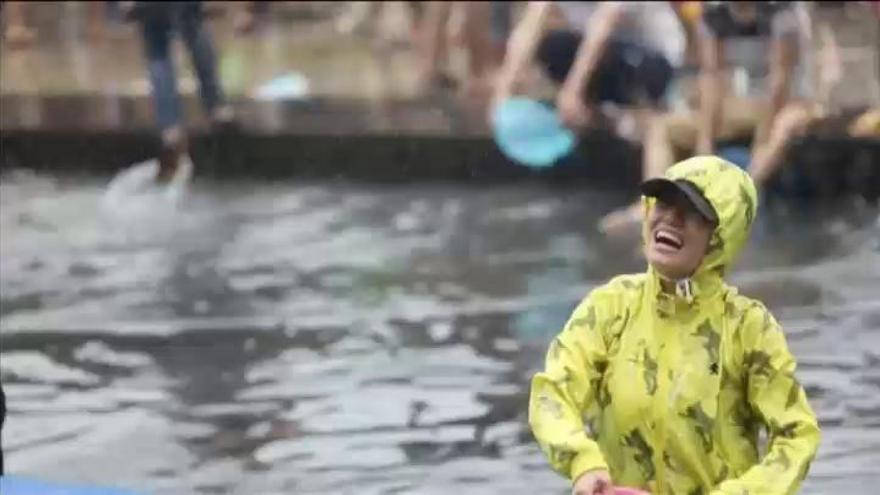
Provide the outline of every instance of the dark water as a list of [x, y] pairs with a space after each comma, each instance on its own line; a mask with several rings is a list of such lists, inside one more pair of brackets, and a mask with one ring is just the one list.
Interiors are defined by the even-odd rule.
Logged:
[[[618, 273], [643, 269], [633, 242], [608, 243], [594, 232], [597, 218], [626, 198], [594, 191], [523, 187], [471, 187], [369, 188], [364, 186], [245, 183], [230, 185], [197, 183], [180, 213], [156, 209], [150, 221], [112, 222], [98, 214], [103, 182], [60, 182], [43, 177], [6, 174], [0, 181], [0, 325], [2, 336], [2, 377], [11, 410], [4, 437], [10, 472], [56, 480], [101, 483], [162, 493], [444, 493], [567, 493], [565, 481], [550, 471], [526, 427], [527, 382], [542, 362], [544, 350], [582, 294]], [[800, 363], [799, 374], [823, 423], [824, 439], [804, 493], [876, 493], [880, 448], [880, 243], [876, 211], [854, 202], [823, 208], [766, 208], [733, 279], [745, 292], [762, 298], [782, 322]]]

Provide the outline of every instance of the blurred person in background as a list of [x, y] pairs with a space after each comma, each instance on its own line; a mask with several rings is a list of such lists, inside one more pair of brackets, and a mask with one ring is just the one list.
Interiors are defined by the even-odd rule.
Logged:
[[11, 48], [22, 48], [27, 46], [34, 42], [36, 38], [36, 31], [28, 26], [26, 21], [25, 8], [28, 2], [14, 1], [0, 2], [5, 20], [4, 39]]
[[124, 38], [130, 36], [129, 29], [131, 26], [125, 23], [125, 14], [121, 6], [122, 2], [115, 0], [101, 1], [88, 2], [88, 28], [89, 36], [94, 40], [100, 40], [105, 39], [108, 35], [112, 38]]
[[[420, 46], [420, 41], [423, 36], [421, 31], [427, 2], [415, 2], [411, 1], [397, 2], [355, 1], [346, 3], [345, 7], [336, 18], [335, 24], [338, 31], [347, 35], [362, 35], [387, 46], [398, 45]], [[395, 23], [383, 23], [383, 19], [389, 16], [389, 8], [402, 7], [408, 18], [406, 26]]]
[[162, 145], [159, 160], [158, 182], [167, 183], [175, 175], [182, 156], [187, 153], [187, 144], [171, 46], [173, 32], [179, 32], [188, 50], [198, 78], [202, 106], [214, 125], [223, 126], [231, 124], [233, 119], [232, 108], [225, 102], [217, 71], [216, 58], [210, 35], [203, 22], [203, 4], [197, 0], [176, 2], [123, 2], [130, 16], [138, 21], [140, 25], [149, 72], [155, 111], [161, 134]]
[[640, 122], [644, 125], [656, 111], [664, 106], [666, 92], [673, 75], [673, 66], [681, 64], [685, 40], [676, 12], [667, 2], [529, 2], [525, 14], [512, 33], [493, 97], [495, 106], [517, 93], [528, 93], [528, 70], [534, 59], [557, 86], [555, 101], [562, 121], [575, 130], [598, 124], [604, 119], [600, 107], [604, 103], [612, 103], [624, 109], [636, 109], [641, 115]]
[[236, 3], [237, 8], [234, 18], [234, 28], [237, 34], [250, 34], [261, 27], [264, 24], [269, 13], [270, 6], [270, 2], [265, 0], [254, 0]]
[[494, 62], [499, 66], [503, 62], [507, 43], [512, 29], [514, 2], [504, 1], [490, 1], [490, 23], [493, 58]]
[[[822, 108], [815, 102], [809, 80], [810, 58], [810, 20], [804, 4], [785, 2], [725, 2], [702, 2], [697, 32], [700, 53], [699, 94], [696, 112], [686, 111], [667, 115], [654, 120], [644, 143], [643, 175], [645, 179], [660, 176], [679, 156], [693, 153], [712, 154], [718, 141], [741, 141], [751, 139], [751, 156], [748, 169], [760, 190], [778, 169], [787, 143], [795, 136], [804, 133], [809, 124], [824, 115]], [[639, 223], [643, 212], [637, 202], [602, 218], [599, 229], [612, 235]], [[826, 76], [834, 72], [829, 67]]]
[[[503, 51], [509, 19], [510, 3], [481, 1], [467, 2], [434, 1], [428, 2], [408, 2], [348, 2], [336, 21], [336, 28], [340, 33], [365, 35], [386, 45], [408, 44], [414, 46], [420, 56], [420, 65], [418, 69], [418, 88], [423, 92], [459, 88], [464, 96], [488, 96], [491, 92], [493, 77], [500, 60], [498, 38], [502, 38], [500, 44]], [[398, 25], [385, 23], [385, 29], [380, 28], [382, 16], [389, 16], [389, 8], [403, 5], [408, 12], [409, 33], [400, 29]], [[464, 50], [467, 62], [466, 73], [461, 81], [451, 75], [449, 65], [451, 49], [460, 46]]]
[[[750, 176], [733, 164], [715, 156], [697, 156], [678, 163], [660, 177], [641, 183], [646, 218], [641, 228], [648, 267], [645, 273], [619, 276], [589, 293], [574, 311], [561, 333], [549, 344], [544, 371], [535, 374], [530, 386], [529, 425], [554, 470], [572, 481], [574, 495], [613, 495], [615, 486], [638, 488], [657, 494], [794, 494], [806, 476], [821, 439], [817, 419], [795, 374], [796, 364], [781, 326], [762, 303], [742, 295], [724, 280], [737, 256], [747, 242], [758, 207], [756, 189]], [[759, 432], [766, 432], [766, 447], [759, 445]]]
[[682, 29], [686, 37], [686, 43], [683, 67], [689, 69], [696, 70], [699, 65], [699, 54], [698, 31], [699, 24], [702, 13], [702, 2], [696, 1], [673, 1], [669, 3], [676, 13]]
[[[488, 93], [491, 89], [492, 80], [497, 64], [494, 54], [492, 38], [492, 8], [489, 2], [462, 2], [432, 1], [425, 4], [422, 24], [423, 32], [419, 44], [423, 62], [420, 72], [420, 86], [423, 91], [460, 87], [465, 94]], [[462, 23], [459, 38], [466, 52], [468, 69], [464, 81], [460, 84], [448, 73], [446, 67], [450, 53], [449, 28], [453, 8], [460, 8]]]

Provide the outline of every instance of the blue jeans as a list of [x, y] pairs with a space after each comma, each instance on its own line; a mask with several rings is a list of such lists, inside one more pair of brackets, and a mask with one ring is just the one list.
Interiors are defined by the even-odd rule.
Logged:
[[208, 32], [204, 29], [201, 2], [188, 1], [186, 2], [149, 2], [149, 6], [139, 15], [152, 90], [154, 106], [159, 127], [164, 131], [181, 123], [181, 107], [174, 65], [170, 49], [172, 32], [176, 30], [180, 33], [188, 50], [198, 78], [201, 102], [206, 112], [210, 113], [223, 103], [223, 96], [217, 73], [215, 52]]

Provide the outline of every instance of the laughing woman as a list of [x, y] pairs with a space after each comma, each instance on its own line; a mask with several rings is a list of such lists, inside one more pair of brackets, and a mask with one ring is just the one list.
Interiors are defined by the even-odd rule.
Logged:
[[[554, 469], [572, 480], [575, 495], [612, 494], [611, 485], [637, 487], [655, 494], [792, 494], [805, 477], [819, 444], [820, 432], [804, 391], [794, 376], [795, 364], [779, 324], [762, 304], [739, 294], [722, 279], [745, 242], [756, 213], [756, 192], [750, 177], [734, 165], [714, 156], [700, 156], [683, 161], [668, 170], [665, 178], [649, 180], [642, 185], [647, 214], [643, 232], [649, 266], [645, 274], [619, 276], [591, 292], [576, 308], [565, 328], [550, 345], [544, 370], [532, 379], [528, 417], [533, 432]], [[769, 439], [766, 455], [759, 457], [758, 435], [765, 428]]]

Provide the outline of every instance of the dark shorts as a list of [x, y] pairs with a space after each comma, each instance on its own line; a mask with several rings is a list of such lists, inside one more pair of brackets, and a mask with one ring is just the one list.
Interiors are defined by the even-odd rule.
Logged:
[[[673, 75], [673, 68], [665, 56], [658, 52], [628, 41], [612, 39], [608, 43], [606, 51], [584, 95], [586, 100], [594, 102], [611, 102], [621, 105], [634, 105], [644, 102], [659, 106], [663, 103], [666, 92]], [[537, 51], [537, 58], [550, 79], [557, 83], [562, 83], [570, 70], [582, 40], [582, 34], [574, 31], [556, 30], [548, 33], [541, 41]]]

